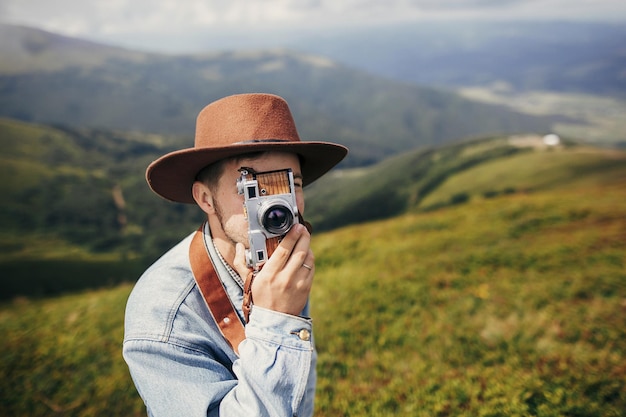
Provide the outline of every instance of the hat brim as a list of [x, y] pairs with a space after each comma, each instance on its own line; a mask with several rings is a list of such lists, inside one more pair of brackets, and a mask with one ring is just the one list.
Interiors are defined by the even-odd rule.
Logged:
[[218, 161], [227, 158], [248, 153], [270, 151], [290, 152], [297, 154], [301, 157], [301, 167], [304, 186], [309, 185], [327, 172], [340, 162], [347, 155], [348, 149], [342, 145], [326, 142], [307, 142], [265, 142], [245, 143], [216, 148], [190, 148], [172, 152], [161, 157], [150, 164], [146, 171], [146, 179], [151, 189], [165, 199], [182, 203], [195, 203], [192, 193], [192, 185], [199, 171], [205, 167]]

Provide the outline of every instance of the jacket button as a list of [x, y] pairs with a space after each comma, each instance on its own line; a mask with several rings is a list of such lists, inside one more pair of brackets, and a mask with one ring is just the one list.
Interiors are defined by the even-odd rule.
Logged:
[[292, 334], [294, 334], [298, 336], [301, 340], [305, 341], [309, 341], [311, 337], [311, 334], [309, 330], [305, 329], [301, 329], [300, 331], [296, 332], [292, 332]]

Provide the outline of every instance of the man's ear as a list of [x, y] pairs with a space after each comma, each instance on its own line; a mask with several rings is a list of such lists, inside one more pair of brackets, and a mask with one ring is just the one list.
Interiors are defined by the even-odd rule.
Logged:
[[205, 213], [210, 214], [214, 214], [215, 212], [212, 193], [208, 186], [200, 181], [195, 181], [192, 186], [192, 191], [193, 197], [197, 204]]

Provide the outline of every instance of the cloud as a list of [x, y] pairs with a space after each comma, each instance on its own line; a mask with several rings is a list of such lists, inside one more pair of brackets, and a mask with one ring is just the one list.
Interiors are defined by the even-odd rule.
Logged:
[[184, 0], [54, 0], [0, 0], [0, 19], [7, 22], [29, 25], [68, 35], [106, 41], [111, 39], [131, 46], [134, 39], [141, 39], [145, 45], [152, 36], [160, 42], [169, 36], [187, 40], [219, 30], [226, 33], [252, 32], [319, 30], [327, 26], [346, 26], [364, 24], [375, 24], [424, 19], [499, 19], [503, 18], [552, 19], [586, 19], [626, 21], [626, 2], [622, 0]]
[[509, 6], [526, 2], [525, 0], [412, 0], [410, 3], [415, 7], [419, 9], [432, 10], [447, 10], [454, 9], [471, 10], [489, 8], [505, 8]]

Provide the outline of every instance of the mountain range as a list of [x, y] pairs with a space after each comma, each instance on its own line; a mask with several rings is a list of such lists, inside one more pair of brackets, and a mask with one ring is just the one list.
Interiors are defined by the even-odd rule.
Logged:
[[351, 154], [343, 166], [363, 166], [409, 149], [455, 141], [465, 137], [500, 132], [549, 131], [556, 118], [533, 116], [514, 112], [503, 107], [475, 102], [461, 97], [453, 92], [395, 81], [344, 65], [320, 56], [286, 50], [238, 51], [185, 55], [165, 55], [131, 51], [22, 27], [3, 25], [0, 30], [0, 115], [24, 121], [79, 127], [185, 135], [192, 139], [195, 117], [200, 109], [214, 99], [234, 93], [261, 91], [279, 94], [288, 100], [303, 138], [333, 140], [351, 147]]
[[517, 92], [534, 91], [548, 91], [564, 93], [581, 93], [626, 98], [626, 79], [623, 72], [626, 67], [626, 26], [618, 23], [549, 21], [515, 21], [512, 16], [509, 21], [429, 21], [373, 27], [345, 29], [305, 34], [285, 41], [285, 45], [298, 50], [325, 56], [349, 66], [392, 79], [419, 85], [440, 86], [450, 88], [473, 86], [496, 86]]

